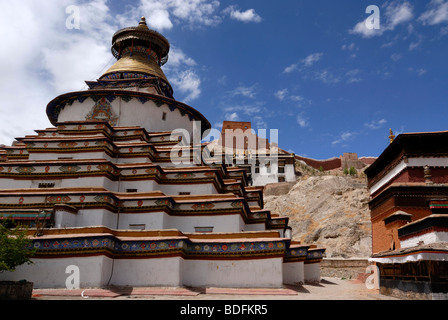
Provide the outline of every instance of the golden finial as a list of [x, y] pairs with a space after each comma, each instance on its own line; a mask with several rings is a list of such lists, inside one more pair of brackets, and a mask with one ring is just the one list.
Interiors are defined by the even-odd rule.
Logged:
[[140, 25], [144, 24], [145, 26], [146, 24], [146, 20], [145, 16], [142, 16], [140, 21], [139, 24]]
[[391, 144], [394, 140], [395, 138], [395, 134], [394, 136], [392, 129], [390, 129], [390, 135], [389, 136], [390, 142]]

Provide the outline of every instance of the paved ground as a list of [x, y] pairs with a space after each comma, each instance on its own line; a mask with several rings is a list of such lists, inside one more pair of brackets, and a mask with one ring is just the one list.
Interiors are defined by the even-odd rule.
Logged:
[[212, 288], [199, 289], [179, 288], [132, 288], [124, 289], [117, 288], [108, 290], [102, 289], [71, 290], [61, 289], [35, 289], [33, 292], [33, 299], [38, 300], [82, 300], [86, 299], [93, 300], [205, 300], [398, 300], [394, 298], [379, 294], [379, 290], [369, 290], [364, 283], [358, 280], [342, 280], [338, 278], [323, 278], [321, 282], [317, 284], [306, 284], [299, 286], [290, 286], [279, 289], [234, 289]]

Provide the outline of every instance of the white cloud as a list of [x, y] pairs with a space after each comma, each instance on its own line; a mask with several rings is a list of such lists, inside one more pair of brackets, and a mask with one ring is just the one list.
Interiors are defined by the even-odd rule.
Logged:
[[381, 35], [382, 33], [381, 29], [370, 29], [366, 27], [366, 20], [363, 21], [358, 23], [350, 30], [349, 29], [349, 33], [354, 34], [358, 34], [362, 36], [364, 38], [370, 38], [374, 36]]
[[[115, 61], [110, 52], [110, 43], [113, 33], [122, 27], [135, 26], [141, 16], [146, 15], [148, 26], [158, 29], [169, 29], [176, 25], [195, 27], [215, 25], [221, 22], [218, 11], [219, 1], [199, 0], [180, 1], [176, 0], [142, 0], [133, 7], [124, 7], [124, 11], [116, 16], [111, 12], [109, 0], [42, 0], [2, 1], [0, 13], [0, 30], [11, 30], [2, 34], [2, 47], [9, 50], [0, 50], [0, 67], [5, 76], [0, 79], [0, 110], [2, 114], [2, 124], [0, 130], [0, 144], [11, 144], [14, 138], [36, 133], [33, 130], [52, 126], [47, 118], [45, 110], [47, 103], [62, 93], [79, 90], [85, 87], [84, 80], [95, 80]], [[176, 91], [185, 95], [186, 102], [197, 99], [201, 93], [201, 80], [197, 71], [197, 63], [181, 50], [172, 45], [169, 62], [164, 66], [164, 70]], [[65, 10], [70, 4], [79, 8], [80, 29], [68, 29], [65, 24], [70, 15]]]
[[176, 68], [183, 65], [190, 67], [196, 66], [197, 64], [193, 58], [187, 56], [182, 50], [176, 47], [171, 45], [169, 55], [169, 62], [166, 66], [168, 67], [166, 68], [171, 68], [175, 67]]
[[234, 113], [228, 114], [226, 116], [226, 120], [229, 121], [237, 121], [239, 118], [238, 114], [235, 111]]
[[410, 70], [408, 71], [415, 73], [419, 76], [421, 76], [427, 73], [427, 70], [423, 68], [421, 68], [415, 69], [411, 67], [407, 69]]
[[395, 62], [399, 61], [402, 57], [402, 55], [398, 53], [395, 53], [391, 55], [390, 58]]
[[327, 70], [322, 70], [314, 72], [313, 77], [314, 80], [318, 80], [326, 84], [333, 84], [338, 83], [342, 80], [340, 78], [336, 76], [331, 72]]
[[256, 13], [254, 9], [249, 9], [245, 11], [241, 11], [235, 8], [237, 7], [234, 6], [230, 6], [224, 10], [224, 14], [225, 13], [229, 14], [232, 19], [247, 23], [249, 22], [253, 22], [258, 23], [262, 21], [262, 18]]
[[222, 20], [220, 16], [215, 13], [220, 5], [219, 1], [197, 0], [182, 1], [178, 0], [140, 0], [140, 5], [133, 10], [132, 15], [136, 16], [137, 12], [141, 12], [146, 15], [148, 26], [159, 30], [172, 29], [175, 23], [180, 23], [186, 27], [193, 28], [203, 26], [215, 26], [221, 22]]
[[289, 66], [285, 68], [283, 72], [285, 73], [289, 73], [294, 71], [294, 70], [298, 69], [299, 64], [297, 62], [296, 64], [292, 64]]
[[303, 115], [303, 113], [299, 114], [298, 114], [296, 118], [297, 123], [298, 123], [301, 128], [304, 128], [309, 126], [309, 122], [307, 118]]
[[278, 90], [275, 94], [276, 97], [281, 101], [283, 101], [286, 96], [288, 92], [288, 89], [284, 89], [282, 90]]
[[421, 45], [423, 41], [423, 37], [420, 35], [419, 34], [419, 39], [415, 42], [411, 42], [411, 44], [409, 46], [409, 50], [412, 51], [416, 49]]
[[276, 98], [282, 101], [286, 99], [290, 100], [294, 102], [301, 102], [305, 99], [302, 96], [298, 95], [288, 95], [288, 89], [284, 88], [286, 89], [280, 90], [279, 90], [274, 94]]
[[[35, 134], [34, 129], [46, 128], [51, 126], [46, 116], [45, 109], [48, 102], [63, 91], [69, 91], [78, 90], [84, 86], [84, 80], [91, 80], [105, 63], [110, 55], [110, 39], [113, 28], [108, 20], [109, 14], [106, 4], [106, 0], [96, 0], [77, 5], [80, 9], [80, 29], [66, 29], [66, 20], [70, 15], [65, 13], [68, 5], [77, 4], [69, 0], [53, 0], [41, 1], [25, 0], [20, 2], [12, 1], [4, 2], [0, 11], [0, 29], [15, 31], [2, 34], [2, 47], [10, 49], [0, 51], [0, 67], [6, 76], [0, 79], [0, 109], [2, 113], [2, 124], [0, 132], [0, 143], [11, 144], [14, 138], [30, 134]], [[9, 55], [14, 52], [13, 60]]]
[[428, 8], [428, 10], [423, 13], [419, 18], [419, 22], [420, 21], [424, 24], [430, 25], [434, 25], [446, 22], [448, 22], [448, 1], [440, 0], [433, 0], [429, 3]]
[[355, 137], [356, 133], [354, 132], [345, 132], [341, 134], [339, 138], [333, 141], [332, 140], [332, 145], [340, 144], [343, 143], [347, 142], [351, 140]]
[[178, 74], [170, 80], [173, 85], [177, 87], [182, 94], [187, 94], [182, 100], [187, 103], [193, 100], [198, 98], [201, 92], [200, 86], [201, 82], [200, 78], [194, 71], [190, 70], [185, 70]]
[[310, 67], [321, 59], [323, 55], [323, 53], [314, 53], [309, 55], [305, 58], [301, 60], [298, 63], [292, 64], [284, 69], [283, 73], [288, 73], [292, 72], [296, 70], [302, 70], [303, 68]]
[[343, 50], [352, 51], [358, 48], [356, 47], [355, 43], [351, 42], [353, 43], [347, 44], [342, 45], [341, 49]]
[[345, 75], [347, 79], [347, 83], [354, 83], [362, 81], [362, 79], [359, 75], [361, 72], [361, 70], [357, 69], [354, 69], [347, 71]]
[[304, 100], [305, 99], [301, 96], [297, 95], [293, 95], [288, 98], [295, 102], [300, 102]]
[[196, 69], [197, 65], [196, 61], [187, 55], [180, 49], [171, 45], [168, 62], [163, 69], [166, 74], [168, 79], [173, 86], [174, 95], [179, 92], [185, 95], [180, 100], [187, 103], [200, 97], [201, 91], [201, 80]]
[[401, 3], [392, 3], [387, 6], [385, 14], [386, 18], [386, 23], [387, 21], [386, 28], [388, 30], [394, 30], [396, 26], [405, 22], [410, 21], [413, 17], [413, 8], [409, 2], [405, 2]]
[[308, 67], [312, 66], [315, 62], [319, 61], [323, 55], [323, 53], [315, 53], [311, 54], [304, 59], [302, 61], [303, 65], [307, 67]]
[[402, 2], [395, 1], [387, 4], [384, 9], [381, 9], [380, 18], [380, 29], [370, 29], [366, 26], [366, 22], [369, 18], [368, 16], [365, 20], [357, 23], [348, 33], [361, 35], [364, 38], [370, 38], [376, 36], [381, 36], [384, 32], [393, 30], [399, 25], [409, 21], [413, 18], [413, 7], [408, 1]]
[[371, 122], [367, 123], [364, 124], [364, 126], [370, 129], [378, 129], [382, 127], [383, 127], [383, 125], [387, 123], [387, 120], [385, 119], [381, 119], [377, 121], [373, 120]]
[[259, 84], [255, 84], [249, 87], [243, 86], [239, 86], [233, 90], [229, 92], [229, 96], [232, 97], [237, 96], [241, 96], [249, 98], [255, 98], [258, 85]]

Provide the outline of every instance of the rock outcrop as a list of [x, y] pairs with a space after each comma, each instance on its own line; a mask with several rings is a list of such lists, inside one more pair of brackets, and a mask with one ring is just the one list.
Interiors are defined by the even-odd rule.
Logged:
[[265, 206], [271, 213], [289, 217], [293, 233], [292, 238], [304, 244], [315, 244], [326, 248], [326, 258], [368, 258], [371, 253], [371, 232], [370, 213], [368, 205], [369, 195], [364, 179], [347, 176], [325, 175], [316, 176], [304, 176], [287, 191], [284, 186], [278, 186], [283, 192], [275, 192], [276, 187], [267, 186], [264, 198]]

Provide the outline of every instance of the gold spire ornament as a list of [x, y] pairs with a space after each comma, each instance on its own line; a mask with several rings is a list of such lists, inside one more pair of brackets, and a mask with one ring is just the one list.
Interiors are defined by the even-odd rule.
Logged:
[[390, 129], [390, 133], [389, 138], [391, 144], [394, 140], [395, 138], [395, 134], [394, 136], [392, 129]]

